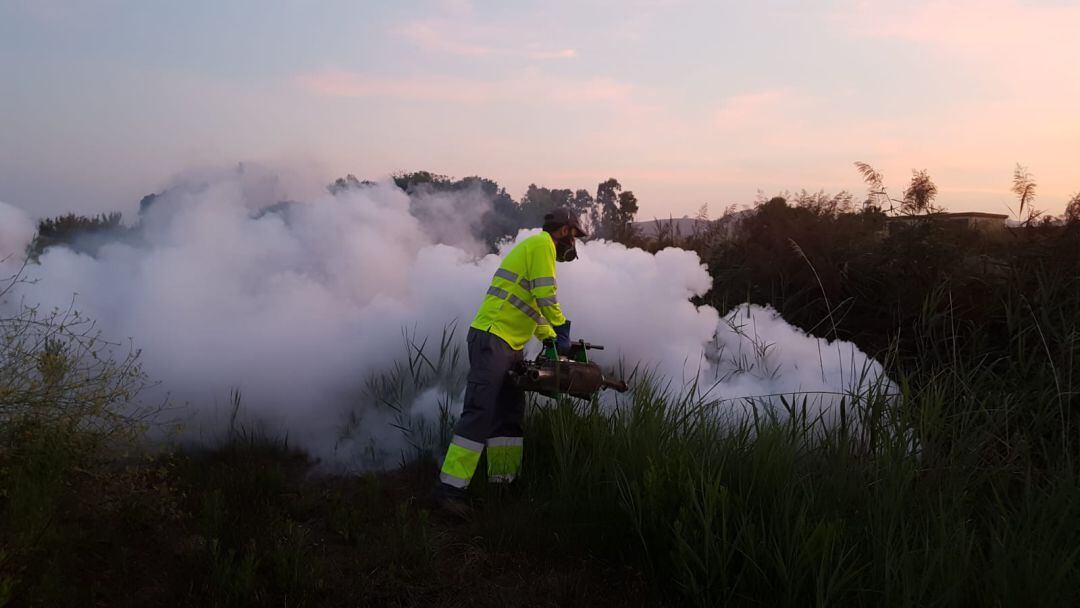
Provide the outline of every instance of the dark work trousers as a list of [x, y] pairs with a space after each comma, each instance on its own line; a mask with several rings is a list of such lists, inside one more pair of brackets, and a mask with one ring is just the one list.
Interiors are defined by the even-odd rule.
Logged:
[[468, 353], [470, 366], [464, 398], [463, 409], [444, 463], [441, 476], [443, 483], [460, 488], [467, 486], [473, 475], [481, 451], [487, 446], [489, 477], [495, 481], [511, 481], [520, 462], [522, 430], [525, 405], [525, 394], [507, 380], [507, 372], [517, 363], [523, 360], [523, 351], [515, 350], [497, 335], [470, 327], [467, 336]]
[[513, 349], [501, 338], [494, 334], [470, 327], [467, 338], [470, 369], [468, 374], [462, 414], [455, 428], [455, 434], [482, 443], [492, 437], [521, 437], [525, 403], [525, 393], [507, 380], [507, 372], [516, 364], [523, 360], [523, 351]]

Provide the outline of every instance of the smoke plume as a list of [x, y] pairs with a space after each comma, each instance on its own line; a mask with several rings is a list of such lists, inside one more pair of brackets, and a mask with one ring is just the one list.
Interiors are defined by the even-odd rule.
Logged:
[[[123, 238], [96, 248], [95, 257], [65, 247], [49, 247], [26, 271], [27, 279], [0, 307], [32, 303], [48, 308], [68, 306], [74, 296], [77, 309], [113, 340], [131, 338], [142, 351], [143, 366], [185, 418], [188, 438], [199, 441], [220, 432], [232, 390], [241, 392], [245, 416], [287, 432], [291, 441], [332, 463], [357, 467], [357, 454], [366, 450], [394, 461], [407, 443], [393, 424], [397, 415], [433, 421], [441, 407], [460, 408], [460, 382], [433, 386], [410, 397], [404, 412], [389, 412], [371, 400], [369, 379], [392, 370], [407, 353], [406, 339], [437, 338], [456, 323], [453, 345], [458, 346], [500, 260], [472, 237], [470, 229], [488, 209], [484, 197], [467, 194], [406, 193], [388, 183], [352, 188], [305, 202], [278, 204], [278, 192], [251, 174], [227, 172], [178, 183], [143, 210], [137, 238]], [[740, 397], [801, 392], [844, 393], [883, 376], [881, 366], [850, 345], [811, 338], [766, 308], [745, 305], [725, 315], [690, 301], [710, 289], [711, 278], [695, 253], [669, 248], [654, 255], [607, 241], [582, 243], [578, 262], [559, 265], [559, 296], [576, 336], [607, 346], [594, 360], [606, 365], [639, 365], [678, 386], [697, 380], [722, 407]], [[22, 253], [33, 236], [33, 223], [17, 209], [0, 203], [0, 256]], [[823, 397], [814, 406], [828, 411], [836, 399]], [[15, 272], [18, 256], [13, 256], [0, 269]]]

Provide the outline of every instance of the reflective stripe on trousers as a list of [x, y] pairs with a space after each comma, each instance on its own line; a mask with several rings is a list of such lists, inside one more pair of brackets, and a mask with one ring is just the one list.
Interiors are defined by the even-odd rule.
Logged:
[[523, 451], [523, 437], [493, 437], [487, 440], [487, 458], [488, 480], [497, 483], [514, 481], [520, 470]]
[[455, 434], [448, 447], [439, 478], [442, 482], [457, 488], [463, 488], [467, 487], [476, 470], [484, 445]]
[[[459, 436], [454, 436], [449, 447], [440, 472], [440, 481], [456, 488], [463, 489], [469, 485], [475, 473], [484, 445]], [[513, 481], [520, 471], [523, 452], [523, 437], [494, 437], [487, 440], [487, 474], [490, 482], [505, 483]]]

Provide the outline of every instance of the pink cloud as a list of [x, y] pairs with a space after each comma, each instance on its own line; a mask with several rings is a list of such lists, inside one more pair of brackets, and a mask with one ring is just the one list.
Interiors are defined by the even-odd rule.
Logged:
[[468, 15], [472, 14], [475, 9], [471, 0], [438, 0], [438, 7], [444, 12], [449, 14]]
[[713, 118], [714, 124], [723, 129], [736, 129], [757, 126], [769, 119], [782, 110], [783, 106], [793, 102], [793, 97], [788, 91], [779, 89], [740, 94], [727, 98], [715, 112]]
[[541, 43], [535, 28], [530, 25], [525, 27], [519, 24], [502, 24], [477, 21], [469, 3], [456, 3], [462, 6], [445, 8], [443, 16], [406, 22], [393, 28], [392, 33], [417, 47], [427, 51], [466, 57], [496, 56], [538, 60], [563, 60], [577, 58], [577, 50], [573, 48], [551, 48], [546, 42]]
[[1025, 44], [1039, 39], [1054, 38], [1071, 33], [1080, 20], [1080, 6], [1073, 4], [1038, 4], [1013, 0], [926, 0], [899, 4], [862, 0], [833, 15], [833, 19], [848, 27], [851, 31], [871, 36], [903, 38], [932, 42], [950, 47], [974, 50], [990, 50]]
[[574, 87], [558, 88], [551, 93], [551, 97], [558, 100], [574, 103], [579, 102], [608, 102], [622, 104], [632, 103], [635, 90], [633, 85], [608, 78], [595, 78], [576, 83]]
[[403, 25], [396, 29], [396, 33], [424, 50], [446, 52], [454, 55], [469, 56], [478, 56], [491, 55], [497, 51], [491, 47], [469, 41], [469, 37], [454, 32], [452, 24], [446, 21], [414, 21]]
[[436, 76], [423, 78], [377, 78], [338, 69], [327, 69], [316, 73], [299, 76], [298, 81], [306, 91], [323, 97], [360, 98], [387, 98], [414, 101], [442, 101], [462, 103], [480, 103], [495, 100], [497, 92], [490, 84]]
[[556, 51], [536, 51], [529, 54], [530, 57], [534, 59], [572, 59], [577, 57], [577, 51], [574, 49], [568, 48]]
[[918, 45], [930, 45], [948, 57], [969, 62], [985, 79], [1005, 85], [1018, 92], [1028, 87], [1073, 85], [1080, 90], [1080, 82], [1075, 76], [1080, 70], [1080, 51], [1076, 32], [1080, 30], [1080, 4], [1037, 4], [1015, 0], [938, 0], [904, 3], [898, 7], [881, 2], [862, 0], [833, 15], [832, 19], [851, 34], [873, 38], [905, 40]]
[[436, 76], [397, 78], [381, 78], [334, 68], [299, 76], [296, 80], [302, 89], [317, 96], [352, 98], [379, 98], [473, 104], [494, 103], [547, 103], [566, 108], [594, 106], [605, 106], [632, 112], [648, 111], [654, 107], [637, 100], [641, 93], [634, 85], [608, 78], [572, 79], [529, 69], [516, 78], [497, 80], [477, 80]]

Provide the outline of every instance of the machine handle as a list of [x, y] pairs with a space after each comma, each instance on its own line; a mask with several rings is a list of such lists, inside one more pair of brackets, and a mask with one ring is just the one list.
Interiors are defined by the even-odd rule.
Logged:
[[579, 340], [576, 345], [585, 350], [605, 350], [603, 345], [589, 343], [584, 340]]

